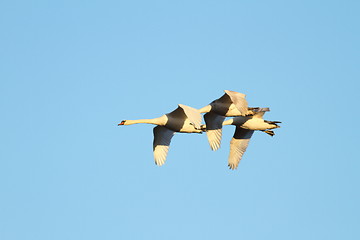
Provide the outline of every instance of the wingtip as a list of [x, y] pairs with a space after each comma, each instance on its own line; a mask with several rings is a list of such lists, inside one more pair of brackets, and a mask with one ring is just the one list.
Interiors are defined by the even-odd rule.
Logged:
[[165, 162], [165, 160], [155, 159], [155, 164], [158, 166], [162, 166]]
[[232, 170], [236, 170], [238, 166], [234, 164], [228, 164], [229, 169]]
[[213, 151], [217, 151], [220, 147], [221, 146], [220, 143], [212, 142], [211, 141], [210, 146], [211, 150]]
[[212, 152], [213, 151], [217, 151], [219, 148], [220, 147], [215, 148], [211, 147]]

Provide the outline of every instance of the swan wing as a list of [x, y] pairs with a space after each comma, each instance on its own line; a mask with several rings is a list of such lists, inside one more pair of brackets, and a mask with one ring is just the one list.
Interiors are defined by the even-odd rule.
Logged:
[[230, 152], [228, 160], [228, 164], [229, 168], [233, 170], [237, 168], [240, 161], [242, 157], [248, 146], [250, 139], [253, 134], [254, 130], [250, 130], [244, 129], [236, 125], [236, 129], [233, 137], [230, 143]]
[[222, 124], [225, 118], [225, 117], [212, 112], [211, 112], [204, 114], [204, 117], [206, 125], [206, 132], [208, 140], [209, 143], [212, 150], [215, 151], [219, 149], [220, 147], [222, 135]]
[[260, 108], [256, 110], [253, 116], [253, 118], [263, 118], [263, 117], [266, 112], [270, 112], [270, 108]]
[[189, 106], [184, 105], [182, 104], [177, 105], [183, 110], [187, 118], [193, 123], [195, 128], [198, 129], [200, 129], [202, 118], [201, 114], [200, 114], [199, 110], [196, 109]]
[[153, 149], [154, 157], [156, 165], [162, 166], [165, 163], [169, 148], [171, 140], [175, 132], [166, 128], [161, 126], [158, 126], [153, 129], [154, 138], [153, 145]]
[[224, 90], [226, 94], [230, 97], [231, 100], [239, 111], [243, 114], [241, 115], [246, 115], [248, 111], [248, 103], [246, 99], [245, 100], [246, 95], [242, 93], [232, 91], [228, 90]]

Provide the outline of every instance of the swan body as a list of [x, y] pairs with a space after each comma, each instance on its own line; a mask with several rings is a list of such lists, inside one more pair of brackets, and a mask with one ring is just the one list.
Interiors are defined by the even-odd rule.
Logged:
[[245, 94], [228, 90], [224, 90], [225, 94], [221, 97], [213, 101], [208, 105], [200, 109], [199, 108], [200, 113], [205, 113], [204, 118], [206, 125], [206, 130], [208, 141], [212, 150], [215, 151], [219, 149], [221, 144], [222, 132], [222, 124], [226, 117], [242, 116], [246, 116], [250, 114], [254, 114], [252, 110], [248, 108], [248, 103], [245, 98], [246, 96]]
[[196, 109], [182, 104], [179, 104], [177, 109], [167, 114], [161, 116], [157, 118], [150, 119], [128, 120], [124, 120], [118, 124], [119, 126], [124, 125], [129, 125], [141, 123], [144, 123], [157, 125], [153, 130], [154, 137], [153, 146], [154, 159], [156, 164], [160, 166], [165, 163], [169, 148], [171, 140], [175, 132], [188, 133], [202, 133], [201, 126], [201, 116], [200, 112]]
[[254, 130], [264, 130], [276, 128], [278, 127], [274, 125], [269, 123], [262, 119], [254, 118], [250, 118], [252, 119], [247, 120], [241, 127], [245, 129]]
[[274, 131], [268, 130], [281, 127], [277, 125], [278, 121], [271, 121], [263, 120], [263, 116], [266, 111], [270, 111], [269, 108], [261, 108], [252, 116], [241, 116], [233, 118], [223, 122], [223, 125], [235, 125], [236, 127], [233, 137], [230, 142], [230, 151], [228, 160], [228, 164], [229, 168], [233, 170], [237, 168], [240, 161], [248, 146], [250, 139], [255, 131], [258, 130], [262, 131], [272, 136], [274, 135]]

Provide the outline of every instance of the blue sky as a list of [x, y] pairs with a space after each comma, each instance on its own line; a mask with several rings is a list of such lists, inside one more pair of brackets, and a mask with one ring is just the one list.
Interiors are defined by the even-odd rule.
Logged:
[[[359, 46], [359, 1], [88, 1], [8, 1], [0, 3], [0, 104], [2, 112], [1, 122], [0, 181], [0, 238], [9, 240], [28, 239], [44, 240], [83, 239], [240, 239], [254, 240], [271, 239], [359, 239], [360, 208], [358, 134]], [[276, 130], [276, 136], [272, 138], [262, 133], [255, 133], [237, 171], [228, 171], [227, 162], [230, 140], [234, 130], [231, 125], [224, 128], [222, 148], [215, 153], [210, 150], [205, 135], [177, 134], [173, 138], [166, 164], [160, 168], [154, 164], [152, 153], [152, 125], [116, 126], [123, 119], [153, 118], [172, 111], [180, 103], [200, 108], [222, 95], [224, 89], [245, 93], [250, 106], [271, 107], [264, 119], [283, 121], [282, 128]]]

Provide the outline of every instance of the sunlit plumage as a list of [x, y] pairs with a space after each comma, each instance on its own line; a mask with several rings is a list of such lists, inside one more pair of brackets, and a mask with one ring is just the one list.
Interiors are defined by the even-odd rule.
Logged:
[[248, 103], [245, 98], [246, 95], [242, 93], [226, 90], [225, 89], [225, 94], [221, 97], [213, 101], [210, 104], [198, 110], [202, 113], [205, 113], [204, 118], [206, 125], [206, 130], [208, 141], [210, 145], [211, 149], [215, 151], [220, 148], [221, 141], [222, 135], [222, 124], [225, 118], [226, 117], [241, 116], [245, 116], [254, 113], [248, 107]]
[[179, 104], [177, 109], [158, 118], [150, 119], [128, 120], [122, 121], [119, 125], [130, 125], [140, 123], [145, 123], [157, 125], [153, 130], [154, 137], [153, 146], [154, 159], [156, 164], [160, 166], [165, 163], [169, 148], [171, 140], [175, 132], [188, 133], [202, 133], [201, 126], [201, 116], [200, 112], [196, 109], [182, 104]]
[[256, 130], [262, 131], [272, 136], [274, 135], [274, 131], [268, 130], [281, 127], [277, 125], [278, 121], [268, 121], [263, 119], [263, 115], [264, 115], [266, 111], [270, 111], [269, 108], [260, 108], [254, 115], [248, 116], [241, 116], [233, 118], [223, 122], [223, 125], [235, 125], [236, 127], [233, 137], [230, 142], [230, 151], [228, 161], [228, 165], [230, 169], [236, 169], [240, 161], [248, 146], [251, 137]]

